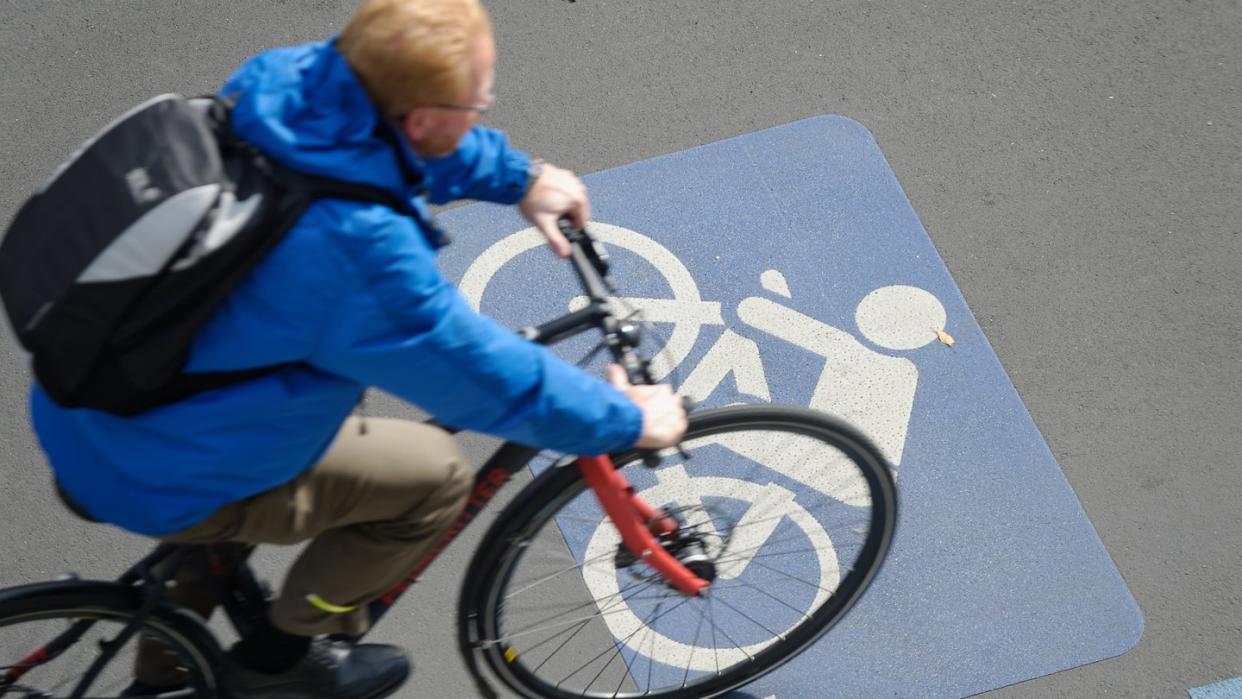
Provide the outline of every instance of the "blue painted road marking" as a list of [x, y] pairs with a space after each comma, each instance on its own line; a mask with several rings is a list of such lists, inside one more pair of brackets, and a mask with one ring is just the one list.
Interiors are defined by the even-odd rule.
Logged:
[[[965, 696], [1117, 655], [1137, 644], [1143, 625], [1138, 608], [869, 133], [854, 121], [823, 116], [587, 176], [597, 229], [610, 242], [623, 292], [672, 336], [662, 374], [709, 405], [766, 401], [817, 407], [842, 416], [870, 435], [897, 466], [903, 510], [890, 560], [870, 591], [842, 624], [805, 655], [746, 690], [757, 697], [858, 696]], [[483, 311], [514, 327], [550, 319], [568, 310], [563, 291], [577, 289], [569, 273], [509, 209], [479, 204], [450, 211], [441, 217], [457, 241], [441, 255], [444, 269]], [[783, 478], [778, 472], [772, 481], [795, 495], [815, 487], [814, 476]], [[565, 526], [566, 541], [581, 554], [595, 533]], [[568, 359], [583, 355], [593, 341], [585, 338], [559, 349]], [[957, 340], [951, 348], [940, 340], [938, 329]]]
[[1242, 677], [1237, 677], [1205, 686], [1189, 689], [1188, 693], [1191, 699], [1242, 699]]

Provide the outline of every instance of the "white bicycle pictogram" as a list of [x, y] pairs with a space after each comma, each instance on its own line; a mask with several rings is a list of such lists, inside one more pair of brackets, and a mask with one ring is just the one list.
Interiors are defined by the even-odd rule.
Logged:
[[[894, 467], [900, 464], [919, 374], [912, 360], [875, 351], [851, 334], [763, 296], [750, 296], [738, 303], [737, 316], [748, 327], [823, 357], [824, 366], [807, 407], [842, 418], [873, 439]], [[646, 235], [617, 226], [593, 222], [592, 231], [602, 241], [628, 250], [648, 262], [668, 284], [672, 298], [620, 298], [624, 306], [641, 309], [646, 320], [674, 326], [665, 347], [652, 358], [655, 378], [662, 381], [691, 354], [704, 326], [724, 326], [720, 302], [704, 300], [690, 271], [672, 252]], [[854, 317], [860, 333], [872, 344], [888, 350], [909, 351], [936, 341], [936, 329], [946, 326], [946, 311], [933, 294], [912, 285], [891, 285], [872, 290], [859, 303]], [[731, 374], [739, 392], [768, 403], [772, 398], [758, 344], [739, 328], [728, 327], [677, 387], [681, 393], [706, 398]], [[495, 274], [522, 253], [545, 244], [537, 229], [527, 228], [494, 243], [471, 264], [458, 287], [473, 308], [480, 310], [485, 290]], [[761, 277], [761, 286], [776, 296], [791, 297], [786, 279], [778, 270], [767, 270]], [[585, 305], [585, 296], [570, 302], [570, 311]]]
[[[813, 439], [755, 431], [704, 436], [690, 446], [711, 451], [712, 472], [703, 472], [696, 461], [678, 462], [674, 451], [665, 454], [667, 465], [654, 472], [653, 482], [633, 484], [648, 503], [680, 509], [690, 524], [702, 527], [706, 540], [726, 541], [716, 553], [716, 575], [723, 584], [734, 584], [761, 602], [815, 610], [834, 592], [856, 532], [835, 527], [831, 536], [824, 522], [835, 508], [867, 508], [870, 488], [847, 456]], [[912, 360], [875, 351], [850, 333], [824, 323], [764, 296], [751, 296], [738, 303], [737, 316], [746, 327], [726, 327], [676, 389], [705, 399], [732, 375], [738, 393], [771, 403], [771, 392], [758, 342], [747, 335], [772, 336], [823, 357], [824, 363], [808, 406], [844, 418], [870, 437], [894, 466], [900, 462], [919, 374]], [[568, 519], [591, 522], [589, 536], [566, 536], [602, 619], [619, 646], [648, 659], [647, 672], [659, 661], [702, 673], [763, 651], [782, 631], [765, 627], [764, 641], [707, 639], [687, 630], [693, 619], [652, 618], [652, 604], [641, 593], [627, 594], [624, 566], [596, 565], [618, 547], [619, 537], [600, 511], [584, 509]], [[620, 298], [618, 304], [641, 309], [647, 321], [672, 324], [671, 334], [651, 366], [657, 380], [667, 377], [693, 352], [705, 326], [725, 326], [719, 301], [704, 300], [689, 269], [664, 246], [637, 231], [593, 222], [590, 230], [600, 240], [639, 255], [663, 277], [672, 298]], [[871, 344], [890, 350], [915, 349], [936, 340], [935, 329], [945, 326], [944, 308], [934, 296], [913, 286], [887, 286], [869, 293], [858, 305], [857, 326]], [[467, 300], [479, 311], [491, 278], [522, 253], [545, 244], [542, 236], [533, 227], [499, 240], [475, 260], [458, 285]], [[768, 556], [793, 557], [801, 551], [800, 565], [811, 570], [778, 599], [760, 583], [792, 576], [765, 564]], [[773, 296], [792, 298], [783, 274], [770, 269], [761, 276], [760, 285]], [[735, 512], [723, 535], [707, 502]], [[745, 611], [736, 608], [737, 627], [745, 628]], [[570, 302], [570, 311], [586, 304], [585, 296]], [[786, 528], [779, 541], [773, 535], [781, 525]], [[566, 520], [561, 529], [574, 529], [575, 522]], [[805, 618], [792, 615], [791, 627]]]

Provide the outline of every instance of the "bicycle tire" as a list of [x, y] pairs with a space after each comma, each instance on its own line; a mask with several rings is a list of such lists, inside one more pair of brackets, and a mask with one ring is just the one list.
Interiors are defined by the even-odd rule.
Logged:
[[[653, 667], [663, 672], [666, 655], [656, 648], [659, 633], [651, 626], [651, 652], [646, 665], [647, 687], [639, 687], [641, 664], [637, 671], [625, 654], [628, 650], [636, 665], [640, 659], [642, 640], [635, 644], [610, 629], [614, 622], [604, 617], [615, 612], [595, 604], [603, 622], [583, 621], [561, 647], [571, 642], [590, 623], [610, 627], [596, 632], [607, 652], [609, 639], [624, 663], [617, 688], [598, 692], [590, 686], [571, 688], [538, 675], [545, 662], [534, 668], [535, 658], [526, 663], [512, 636], [506, 637], [505, 616], [513, 616], [514, 597], [526, 590], [511, 591], [515, 571], [541, 532], [557, 532], [558, 526], [544, 528], [582, 496], [593, 497], [586, 489], [579, 470], [569, 460], [543, 471], [498, 517], [486, 534], [471, 563], [471, 574], [462, 590], [459, 612], [460, 641], [469, 668], [481, 687], [489, 686], [480, 669], [523, 697], [551, 697], [555, 699], [576, 699], [580, 697], [659, 697], [667, 699], [711, 698], [738, 688], [778, 668], [820, 638], [848, 612], [873, 579], [887, 553], [895, 526], [897, 509], [896, 492], [891, 470], [881, 453], [870, 441], [839, 420], [805, 408], [764, 405], [744, 405], [693, 413], [684, 444], [701, 443], [708, 448], [734, 440], [742, 433], [776, 432], [792, 439], [808, 438], [815, 446], [825, 446], [846, 457], [868, 489], [866, 508], [850, 506], [849, 511], [859, 510], [868, 523], [856, 560], [816, 608], [784, 633], [772, 632], [777, 638], [765, 640], [766, 645], [742, 646], [732, 638], [733, 646], [748, 658], [722, 672], [716, 654], [717, 672], [706, 671], [692, 683], [688, 680], [705, 617], [700, 609], [699, 629], [695, 630], [681, 685], [652, 688]], [[632, 450], [613, 455], [614, 465], [631, 479], [640, 472], [641, 453]], [[636, 597], [627, 598], [622, 591], [609, 607], [630, 605]], [[570, 629], [566, 628], [547, 640], [527, 645], [546, 645]], [[713, 635], [716, 623], [711, 600], [704, 602], [712, 616]], [[582, 588], [588, 588], [586, 567], [579, 563], [583, 577]], [[562, 527], [559, 532], [566, 548], [573, 548]], [[742, 526], [735, 522], [726, 539], [730, 540]], [[810, 521], [790, 510], [788, 520]], [[721, 557], [728, 551], [725, 543], [716, 561], [736, 560]], [[812, 528], [798, 524], [804, 536], [811, 536]], [[752, 561], [762, 549], [746, 550]], [[770, 592], [758, 591], [792, 608]], [[627, 677], [634, 689], [621, 691]], [[672, 610], [648, 620], [652, 625]], [[787, 526], [783, 518], [769, 528]], [[613, 560], [614, 567], [623, 562], [621, 554]], [[677, 641], [667, 641], [668, 648], [677, 648]], [[576, 562], [580, 556], [570, 549], [569, 553]], [[760, 648], [753, 656], [745, 648]], [[713, 654], [719, 653], [713, 636]]]
[[[61, 620], [69, 625], [87, 620], [114, 624], [118, 633], [130, 623], [143, 607], [143, 596], [138, 588], [97, 581], [59, 581], [20, 586], [0, 591], [0, 678], [4, 678], [9, 668], [15, 666], [66, 628], [62, 623], [21, 634], [11, 631], [20, 624]], [[224, 661], [222, 652], [214, 638], [192, 612], [160, 600], [141, 622], [140, 632], [156, 637], [175, 655], [186, 672], [187, 686], [195, 699], [220, 699], [230, 696], [221, 683]], [[79, 677], [87, 673], [92, 656], [83, 667], [71, 671], [66, 663], [73, 654], [67, 650], [38, 666], [9, 686], [0, 683], [0, 697], [68, 697], [73, 692]], [[45, 677], [53, 669], [60, 678], [55, 693], [32, 689], [27, 683], [34, 679], [55, 681]], [[87, 691], [86, 697], [118, 696], [119, 688], [102, 694]], [[80, 650], [89, 646], [84, 636], [73, 644]], [[131, 667], [113, 669], [128, 677]], [[131, 637], [125, 647], [136, 644], [137, 635]], [[120, 653], [110, 664], [129, 657]]]

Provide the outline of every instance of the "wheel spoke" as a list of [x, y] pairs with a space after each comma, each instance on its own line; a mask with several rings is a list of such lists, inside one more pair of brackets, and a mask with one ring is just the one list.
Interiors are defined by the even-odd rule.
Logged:
[[[617, 651], [617, 656], [620, 657], [625, 664], [627, 669], [627, 674], [622, 676], [613, 692], [613, 699], [616, 699], [626, 679], [633, 676], [633, 668], [629, 661], [624, 658], [623, 647], [618, 644]], [[650, 673], [652, 666], [649, 655], [648, 662], [648, 682], [647, 687], [650, 687]], [[648, 622], [644, 622], [640, 629], [650, 632], [651, 628]], [[653, 613], [658, 620], [659, 614], [660, 605], [657, 605]], [[593, 680], [588, 687], [594, 684]], [[641, 642], [636, 645], [642, 646]], [[608, 665], [612, 662], [610, 658]]]
[[695, 608], [699, 615], [699, 619], [693, 639], [690, 645], [691, 651], [687, 661], [685, 671], [682, 682], [681, 688], [685, 688], [688, 681], [689, 673], [693, 663], [692, 663], [698, 640], [705, 618], [701, 609]]
[[[726, 558], [716, 559], [714, 562], [718, 564], [727, 563], [740, 560], [752, 560], [758, 558], [766, 558], [776, 556], [794, 555], [804, 553], [812, 553], [827, 550], [822, 548], [816, 547], [802, 548], [778, 551], [765, 551], [761, 553], [750, 554], [749, 551], [756, 551], [763, 547], [735, 552], [739, 556], [735, 558]], [[838, 551], [845, 550], [852, 548], [860, 548], [865, 544], [860, 544], [850, 547], [833, 547], [833, 549]]]
[[747, 589], [756, 591], [765, 596], [773, 600], [800, 615], [803, 620], [810, 618], [804, 611], [792, 606], [787, 602], [773, 595], [758, 585], [746, 582], [743, 582], [739, 584], [729, 585], [725, 587], [713, 586], [713, 591], [718, 591], [722, 589], [728, 590], [739, 589]]
[[577, 570], [594, 562], [605, 559], [613, 554], [602, 554], [580, 563], [577, 562], [563, 569], [532, 582], [521, 588], [515, 591], [510, 592], [504, 599], [506, 601], [538, 585], [571, 571]]
[[559, 521], [563, 521], [567, 520], [571, 521], [582, 522], [589, 524], [596, 525], [600, 524], [606, 518], [602, 515], [595, 517], [588, 517], [563, 514], [555, 514], [555, 519]]
[[[557, 613], [533, 623], [542, 623], [579, 610], [593, 606], [598, 606], [602, 603], [613, 598], [622, 598], [629, 591], [635, 587], [648, 588], [658, 581], [654, 580], [645, 580], [609, 595], [591, 599], [585, 602], [575, 602], [546, 606], [532, 606], [524, 607], [523, 611], [528, 612], [557, 610]], [[571, 606], [564, 608], [566, 604]]]
[[[504, 639], [508, 640], [529, 635], [541, 631], [550, 630], [584, 621], [589, 621], [612, 615], [621, 614], [634, 610], [643, 610], [653, 606], [657, 607], [674, 597], [682, 597], [681, 593], [670, 593], [648, 604], [628, 604], [625, 608], [609, 610], [586, 616], [558, 622], [539, 627], [524, 629], [518, 632], [506, 634]], [[686, 600], [694, 598], [685, 597]]]
[[[733, 639], [723, 627], [716, 627], [722, 635], [734, 646], [734, 648], [742, 652], [748, 659], [753, 660], [753, 657]], [[709, 595], [707, 605], [709, 609], [713, 607], [715, 598]]]
[[795, 576], [784, 571], [766, 565], [761, 562], [755, 562], [755, 564], [765, 569], [779, 574], [790, 579], [831, 594], [836, 590], [830, 589]]
[[717, 595], [714, 599], [761, 628], [765, 631], [775, 636], [780, 640], [784, 640], [784, 635], [780, 632], [774, 631], [744, 612]]
[[718, 643], [716, 637], [716, 627], [714, 615], [714, 609], [711, 603], [711, 599], [709, 596], [706, 606], [708, 610], [708, 614], [712, 635], [712, 646], [716, 675], [720, 674], [718, 647]]
[[[614, 652], [620, 654], [621, 650], [632, 637], [642, 630], [648, 628], [650, 624], [675, 610], [693, 598], [687, 597], [669, 609], [655, 617], [645, 620], [643, 624], [637, 629], [629, 634], [618, 643], [614, 643], [615, 647]], [[591, 663], [610, 652], [605, 650], [594, 657], [562, 680], [558, 686]], [[588, 687], [594, 682], [594, 678], [591, 683], [588, 683]], [[612, 663], [611, 658], [608, 664]]]
[[[750, 520], [743, 524], [736, 525], [729, 530], [732, 531], [767, 522], [773, 519], [780, 519], [789, 515], [787, 512]], [[841, 518], [833, 521], [838, 522], [843, 521], [847, 518], [858, 519], [860, 514], [853, 512], [844, 514]], [[834, 505], [834, 503], [824, 503], [817, 507], [811, 508], [805, 508], [809, 512], [819, 511], [824, 508]], [[865, 537], [867, 530], [851, 530], [851, 534], [858, 536]], [[830, 522], [825, 522], [821, 521], [825, 529], [833, 529]]]
[[[525, 649], [523, 653], [525, 655], [529, 654], [536, 649], [553, 640], [562, 634], [568, 632], [568, 628], [559, 632], [548, 638], [536, 644]], [[637, 596], [637, 592], [630, 598], [623, 597], [613, 601], [607, 608], [600, 610], [605, 611], [614, 608], [624, 602], [628, 602], [633, 596]], [[598, 615], [582, 619], [578, 627], [578, 631], [573, 631], [575, 636], [581, 629], [586, 627], [591, 622], [597, 619]], [[648, 587], [653, 583], [648, 583], [637, 588], [639, 592]], [[511, 635], [506, 635], [505, 640], [510, 640], [514, 637]], [[552, 652], [558, 652], [564, 644]], [[594, 602], [588, 602], [587, 605], [594, 604]]]

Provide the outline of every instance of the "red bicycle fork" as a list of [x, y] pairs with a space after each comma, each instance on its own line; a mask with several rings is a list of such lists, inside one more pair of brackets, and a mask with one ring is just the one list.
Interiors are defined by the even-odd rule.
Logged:
[[603, 509], [618, 529], [624, 546], [632, 554], [658, 572], [676, 589], [687, 595], [698, 595], [711, 584], [684, 566], [680, 561], [665, 550], [656, 537], [669, 534], [676, 530], [678, 524], [670, 515], [657, 511], [635, 494], [633, 487], [615, 468], [607, 455], [578, 458], [578, 465], [586, 482], [594, 492]]

